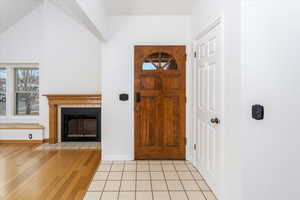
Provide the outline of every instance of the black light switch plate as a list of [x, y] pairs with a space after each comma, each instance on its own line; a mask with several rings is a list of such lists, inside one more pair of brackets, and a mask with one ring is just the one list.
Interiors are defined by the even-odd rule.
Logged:
[[127, 94], [120, 94], [119, 96], [119, 100], [122, 101], [128, 101], [129, 97], [129, 95]]
[[258, 120], [263, 120], [264, 118], [264, 106], [260, 105], [253, 105], [252, 108], [252, 118]]

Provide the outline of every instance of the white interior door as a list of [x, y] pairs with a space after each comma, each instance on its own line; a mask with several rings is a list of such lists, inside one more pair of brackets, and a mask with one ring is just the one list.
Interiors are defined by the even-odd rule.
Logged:
[[222, 159], [223, 150], [222, 146], [223, 136], [223, 86], [223, 62], [222, 58], [223, 53], [222, 28], [221, 24], [217, 25], [194, 43], [194, 49], [196, 53], [194, 65], [194, 90], [195, 97], [194, 101], [195, 111], [194, 115], [195, 136], [194, 134], [195, 141], [194, 164], [199, 169], [210, 186], [217, 196], [219, 196], [221, 187], [223, 163]]

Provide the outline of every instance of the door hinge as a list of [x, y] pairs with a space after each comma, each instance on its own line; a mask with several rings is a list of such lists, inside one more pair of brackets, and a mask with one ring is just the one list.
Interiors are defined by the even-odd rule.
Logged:
[[185, 136], [184, 141], [185, 147], [187, 144], [187, 138]]
[[197, 58], [197, 52], [195, 50], [194, 54], [194, 58]]
[[196, 144], [194, 144], [194, 150], [196, 150]]

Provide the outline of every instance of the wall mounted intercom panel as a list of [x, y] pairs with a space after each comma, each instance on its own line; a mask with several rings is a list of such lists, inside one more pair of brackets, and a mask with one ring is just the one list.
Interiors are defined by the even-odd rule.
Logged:
[[119, 96], [119, 100], [122, 101], [128, 101], [129, 97], [129, 95], [127, 94], [120, 94]]
[[258, 120], [263, 120], [264, 118], [264, 106], [256, 104], [257, 105], [253, 105], [252, 108], [252, 118]]

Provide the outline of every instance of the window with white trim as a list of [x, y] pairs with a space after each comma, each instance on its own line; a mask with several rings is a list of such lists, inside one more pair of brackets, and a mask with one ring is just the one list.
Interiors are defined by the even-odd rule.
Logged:
[[15, 83], [15, 114], [18, 115], [38, 115], [39, 113], [39, 71], [38, 69], [30, 68], [16, 68], [15, 71], [15, 77], [14, 75]]
[[38, 64], [0, 64], [0, 116], [12, 117], [15, 116], [30, 116], [39, 115], [39, 71]]
[[5, 68], [0, 68], [0, 116], [2, 116], [6, 115], [6, 99], [7, 93], [6, 95], [7, 81], [7, 72]]

